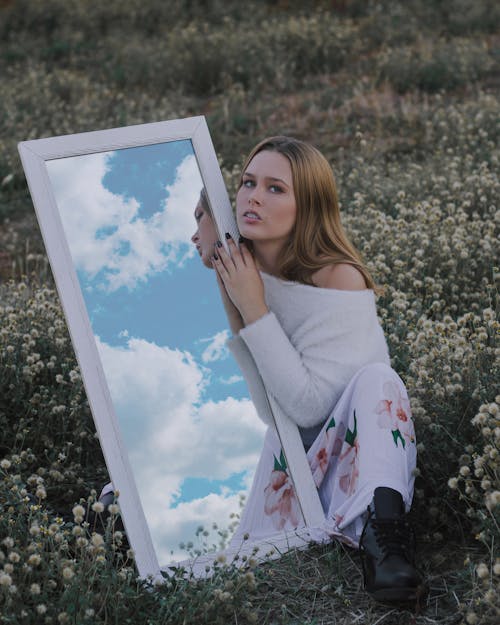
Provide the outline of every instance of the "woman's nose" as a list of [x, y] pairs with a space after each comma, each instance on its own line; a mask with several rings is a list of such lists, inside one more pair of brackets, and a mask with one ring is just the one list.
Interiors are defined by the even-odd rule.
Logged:
[[197, 229], [193, 235], [192, 234], [191, 240], [195, 245], [198, 240], [199, 240], [199, 233]]
[[249, 203], [253, 203], [260, 204], [260, 191], [258, 187], [254, 187], [251, 192], [249, 196]]

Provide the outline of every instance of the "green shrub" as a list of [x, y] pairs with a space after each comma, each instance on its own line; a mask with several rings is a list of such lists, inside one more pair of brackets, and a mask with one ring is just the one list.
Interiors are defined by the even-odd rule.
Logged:
[[435, 43], [428, 42], [422, 45], [417, 53], [413, 47], [398, 48], [387, 52], [386, 59], [380, 66], [380, 81], [387, 80], [399, 94], [414, 89], [419, 89], [425, 92], [432, 93], [439, 91], [456, 89], [482, 77], [489, 75], [493, 67], [493, 59], [485, 42], [476, 42], [472, 43], [467, 40], [456, 39], [449, 42], [442, 41]]

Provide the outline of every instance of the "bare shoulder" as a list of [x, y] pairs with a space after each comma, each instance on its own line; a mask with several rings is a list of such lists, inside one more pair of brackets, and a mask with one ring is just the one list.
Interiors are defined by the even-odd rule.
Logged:
[[312, 275], [313, 282], [317, 287], [324, 288], [328, 288], [342, 290], [365, 290], [367, 287], [364, 276], [359, 269], [348, 263], [338, 263], [323, 267]]

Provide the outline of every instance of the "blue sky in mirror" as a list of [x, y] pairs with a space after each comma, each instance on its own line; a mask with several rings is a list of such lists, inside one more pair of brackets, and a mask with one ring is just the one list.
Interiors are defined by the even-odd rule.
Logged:
[[261, 448], [264, 428], [247, 396], [245, 386], [235, 364], [223, 344], [229, 334], [213, 271], [204, 267], [190, 238], [196, 229], [194, 211], [203, 184], [190, 140], [184, 140], [47, 161], [47, 167], [89, 316], [146, 515], [161, 562], [172, 552], [179, 558], [178, 543], [192, 540], [198, 525], [228, 525], [230, 512], [239, 512], [239, 494], [248, 490]]

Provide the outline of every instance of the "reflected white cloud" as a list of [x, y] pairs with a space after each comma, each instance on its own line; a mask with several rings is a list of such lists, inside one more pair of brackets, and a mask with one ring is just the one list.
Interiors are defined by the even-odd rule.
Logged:
[[227, 378], [219, 378], [219, 382], [225, 385], [230, 385], [241, 382], [244, 380], [242, 376], [238, 375], [233, 375]]
[[209, 344], [203, 352], [202, 357], [203, 362], [208, 363], [227, 358], [229, 354], [226, 343], [230, 335], [229, 330], [225, 329], [211, 337], [199, 340], [201, 343], [208, 342]]
[[[125, 440], [146, 517], [150, 526], [154, 542], [165, 557], [183, 541], [193, 540], [198, 525], [210, 525], [214, 521], [227, 528], [230, 513], [239, 511], [239, 493], [241, 488], [248, 488], [260, 455], [265, 426], [257, 416], [254, 406], [249, 399], [239, 400], [229, 397], [222, 401], [201, 402], [207, 371], [196, 362], [190, 353], [159, 346], [141, 339], [129, 338], [126, 346], [113, 347], [98, 339], [98, 345], [110, 390]], [[182, 487], [186, 477], [227, 482], [232, 476], [242, 474], [244, 479], [235, 479], [235, 488], [228, 492], [224, 487], [217, 493], [185, 502]]]
[[193, 210], [199, 198], [202, 182], [195, 156], [191, 155], [184, 158], [176, 168], [175, 179], [171, 185], [166, 185], [167, 198], [154, 214], [147, 218], [140, 217], [140, 205], [136, 199], [112, 193], [103, 184], [103, 180], [111, 165], [112, 152], [57, 159], [46, 163], [67, 237], [71, 244], [71, 252], [77, 270], [85, 273], [88, 279], [93, 279], [100, 273], [100, 287], [112, 292], [122, 287], [131, 289], [151, 276], [166, 269], [171, 265], [179, 265], [196, 253], [189, 239], [193, 233]]
[[193, 405], [199, 402], [204, 385], [203, 372], [189, 353], [156, 345], [143, 339], [129, 338], [125, 346], [110, 346], [96, 337], [97, 346], [100, 353], [114, 405], [131, 458], [153, 439], [166, 428], [188, 422]]
[[[172, 559], [181, 559], [187, 557], [187, 553], [179, 548], [180, 543], [187, 544], [190, 540], [194, 545], [194, 549], [202, 547], [203, 537], [195, 538], [198, 527], [202, 526], [211, 534], [206, 539], [210, 548], [214, 543], [218, 548], [219, 542], [217, 531], [227, 529], [233, 521], [231, 514], [240, 512], [240, 503], [239, 494], [225, 495], [210, 494], [206, 497], [183, 503], [168, 512], [168, 535], [162, 545], [170, 544], [173, 548], [160, 547], [158, 555], [160, 565], [170, 563]], [[158, 532], [165, 532], [165, 519], [158, 525], [152, 520], [152, 526]], [[217, 526], [217, 530], [213, 530], [213, 522]]]

